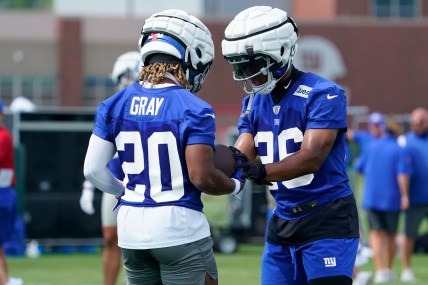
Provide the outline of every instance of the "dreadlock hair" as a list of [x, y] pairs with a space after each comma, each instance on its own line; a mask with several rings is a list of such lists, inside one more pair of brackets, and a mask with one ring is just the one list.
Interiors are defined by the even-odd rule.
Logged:
[[139, 81], [142, 81], [150, 83], [152, 88], [155, 84], [159, 84], [164, 79], [167, 72], [171, 74], [176, 78], [180, 85], [182, 87], [189, 90], [193, 87], [188, 81], [182, 68], [180, 63], [173, 63], [155, 62], [145, 66], [143, 66], [139, 77]]

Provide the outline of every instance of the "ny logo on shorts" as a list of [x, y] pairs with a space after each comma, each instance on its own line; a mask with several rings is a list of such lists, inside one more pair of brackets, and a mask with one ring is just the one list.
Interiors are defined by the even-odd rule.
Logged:
[[325, 258], [322, 259], [324, 259], [325, 267], [335, 267], [336, 265], [336, 258], [334, 257], [329, 257]]

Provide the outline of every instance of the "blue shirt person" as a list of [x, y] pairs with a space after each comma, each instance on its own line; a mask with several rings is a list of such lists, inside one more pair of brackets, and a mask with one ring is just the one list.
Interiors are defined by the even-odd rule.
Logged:
[[426, 177], [428, 166], [428, 113], [427, 109], [421, 107], [417, 107], [410, 114], [411, 129], [404, 137], [403, 143], [407, 148], [411, 157], [413, 172], [410, 179], [410, 185], [409, 196], [410, 204], [405, 214], [405, 222], [404, 237], [401, 248], [402, 258], [402, 267], [401, 280], [404, 282], [414, 282], [416, 279], [411, 269], [411, 257], [414, 251], [415, 240], [418, 234], [420, 225], [424, 218], [428, 216], [428, 185]]

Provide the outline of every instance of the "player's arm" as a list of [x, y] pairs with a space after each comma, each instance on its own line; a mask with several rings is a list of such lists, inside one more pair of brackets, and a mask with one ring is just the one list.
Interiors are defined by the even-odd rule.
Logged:
[[107, 165], [114, 155], [116, 151], [115, 145], [108, 141], [104, 140], [97, 136], [93, 134], [90, 139], [85, 159], [84, 166], [84, 175], [95, 187], [100, 190], [117, 196], [121, 194], [124, 188], [123, 184], [119, 180], [114, 177], [107, 167]]
[[254, 162], [257, 156], [255, 147], [254, 142], [254, 138], [252, 134], [250, 133], [241, 133], [238, 138], [234, 146], [244, 154], [248, 157], [251, 162]]
[[271, 181], [283, 181], [293, 179], [307, 174], [314, 173], [318, 171], [328, 155], [336, 139], [338, 129], [310, 129], [305, 132], [300, 150], [290, 155], [278, 162], [265, 165], [266, 173], [266, 180]]
[[186, 161], [190, 180], [191, 180], [192, 184], [202, 192], [212, 195], [218, 195], [229, 194], [235, 192], [238, 186], [240, 191], [243, 187], [243, 184], [238, 185], [236, 181], [228, 177], [221, 171], [214, 166], [214, 152], [212, 146], [204, 144], [194, 144], [190, 145], [187, 145], [185, 152]]

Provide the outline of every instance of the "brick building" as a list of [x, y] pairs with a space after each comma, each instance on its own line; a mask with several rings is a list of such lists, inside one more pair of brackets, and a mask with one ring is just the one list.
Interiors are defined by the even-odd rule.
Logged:
[[[349, 104], [353, 106], [366, 106], [371, 110], [397, 114], [406, 113], [416, 106], [428, 106], [428, 99], [422, 91], [428, 74], [428, 63], [423, 59], [428, 48], [428, 5], [421, 1], [416, 1], [410, 16], [390, 17], [381, 6], [375, 6], [378, 1], [316, 0], [289, 1], [290, 13], [298, 24], [301, 35], [295, 65], [306, 71], [312, 70], [332, 79], [345, 87], [348, 92]], [[137, 39], [145, 18], [141, 17], [126, 18], [80, 17], [58, 17], [48, 13], [0, 11], [0, 26], [9, 28], [0, 29], [0, 95], [7, 104], [18, 92], [29, 97], [39, 106], [55, 106], [96, 107], [99, 102], [112, 94], [114, 90], [108, 76], [115, 58], [125, 51], [137, 49]], [[207, 16], [204, 21], [212, 32], [216, 46], [216, 59], [200, 96], [213, 105], [218, 113], [218, 125], [221, 130], [236, 123], [243, 94], [232, 78], [231, 69], [221, 55], [221, 42], [224, 30], [231, 17]]]

